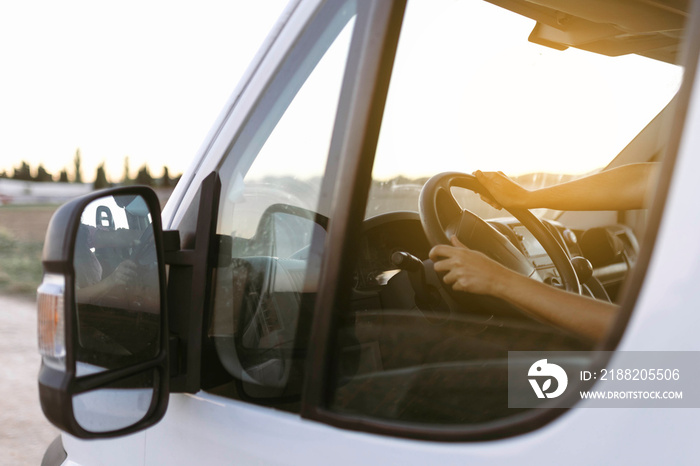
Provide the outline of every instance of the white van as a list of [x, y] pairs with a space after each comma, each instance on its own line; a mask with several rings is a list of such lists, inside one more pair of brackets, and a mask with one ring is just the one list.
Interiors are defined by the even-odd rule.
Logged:
[[[47, 449], [42, 465], [281, 464], [696, 464], [700, 309], [700, 213], [700, 94], [696, 88], [700, 33], [700, 6], [686, 0], [295, 0], [290, 3], [243, 78], [162, 212], [152, 189], [128, 186], [89, 194], [60, 207], [50, 224], [43, 254], [44, 278], [38, 292], [41, 403], [46, 417], [64, 432]], [[493, 196], [471, 173], [501, 171], [530, 191], [632, 166], [651, 170], [641, 204], [621, 207], [615, 201], [637, 178], [579, 191], [580, 208], [495, 209]], [[508, 294], [517, 291], [495, 276], [516, 276], [493, 260], [532, 278], [512, 281], [527, 290], [519, 299], [470, 288], [445, 271], [445, 256], [429, 251], [454, 235], [479, 255], [468, 256], [486, 267], [473, 276]], [[541, 314], [537, 306], [554, 306], [554, 314]], [[593, 203], [604, 192], [611, 203]]]

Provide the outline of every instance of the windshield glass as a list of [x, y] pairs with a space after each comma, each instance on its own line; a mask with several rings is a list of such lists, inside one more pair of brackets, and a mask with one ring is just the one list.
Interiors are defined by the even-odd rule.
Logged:
[[[678, 89], [682, 75], [681, 67], [635, 55], [609, 57], [572, 48], [562, 51], [529, 42], [527, 38], [535, 25], [534, 21], [485, 2], [442, 0], [427, 2], [412, 2], [406, 11], [373, 170], [373, 185], [365, 217], [398, 210], [417, 211], [419, 189], [430, 176], [445, 171], [502, 171], [527, 187], [540, 187], [582, 176], [606, 167], [620, 152], [670, 101]], [[461, 201], [463, 206], [486, 218], [505, 215], [480, 202], [477, 196], [465, 194]], [[642, 154], [643, 161], [647, 161], [656, 154]], [[551, 211], [538, 213], [551, 216]]]

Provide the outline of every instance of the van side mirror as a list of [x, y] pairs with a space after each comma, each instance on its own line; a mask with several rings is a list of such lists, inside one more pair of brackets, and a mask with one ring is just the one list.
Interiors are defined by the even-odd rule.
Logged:
[[160, 207], [155, 193], [148, 187], [126, 187], [90, 194], [69, 202], [58, 209], [49, 224], [43, 254], [44, 278], [38, 290], [38, 337], [42, 361], [39, 377], [40, 402], [46, 417], [63, 431], [81, 438], [113, 437], [141, 430], [159, 421], [167, 408], [169, 384], [168, 361], [168, 334]]

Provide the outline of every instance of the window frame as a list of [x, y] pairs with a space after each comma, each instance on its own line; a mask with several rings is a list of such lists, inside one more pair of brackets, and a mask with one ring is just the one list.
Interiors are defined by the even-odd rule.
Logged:
[[[329, 228], [311, 336], [301, 411], [302, 417], [349, 430], [399, 437], [444, 442], [469, 442], [507, 438], [540, 429], [569, 410], [561, 407], [571, 400], [565, 395], [552, 408], [532, 410], [525, 413], [475, 426], [414, 426], [357, 415], [341, 414], [328, 409], [334, 341], [338, 324], [336, 316], [348, 307], [353, 271], [353, 247], [359, 236], [367, 200], [375, 151], [406, 1], [399, 0], [388, 2], [372, 2], [370, 17], [362, 23], [362, 42], [352, 44], [330, 150], [341, 150], [339, 174], [335, 188], [324, 183], [322, 192], [333, 192], [333, 218]], [[672, 132], [668, 137], [657, 193], [649, 212], [649, 227], [643, 241], [637, 264], [623, 289], [619, 316], [607, 335], [594, 349], [598, 351], [614, 351], [622, 339], [642, 288], [660, 226], [687, 113], [689, 100], [696, 74], [700, 49], [700, 4], [695, 3], [690, 10], [680, 62], [685, 69], [673, 118]]]

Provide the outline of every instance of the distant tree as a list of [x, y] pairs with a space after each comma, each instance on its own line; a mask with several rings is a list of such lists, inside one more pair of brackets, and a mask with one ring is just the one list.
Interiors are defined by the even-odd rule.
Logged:
[[2, 171], [0, 174], [0, 179], [7, 178], [8, 178], [8, 176], [6, 172], [7, 171]]
[[14, 169], [14, 174], [13, 179], [17, 180], [28, 181], [32, 181], [34, 180], [32, 176], [30, 167], [27, 162], [23, 161], [20, 167]]
[[53, 177], [49, 172], [48, 173], [43, 165], [44, 164], [40, 164], [37, 171], [37, 175], [35, 179], [36, 181], [41, 182], [51, 182], [53, 181]]
[[77, 183], [82, 183], [81, 164], [81, 153], [80, 148], [77, 148], [75, 154], [74, 159], [75, 173], [74, 182]]
[[92, 187], [96, 190], [103, 189], [109, 187], [109, 183], [106, 178], [106, 174], [104, 166], [104, 162], [102, 162], [97, 168], [95, 180]]
[[63, 169], [60, 173], [59, 178], [59, 182], [68, 183], [69, 181], [68, 174], [66, 169]]
[[122, 182], [123, 185], [127, 185], [131, 184], [132, 180], [131, 180], [129, 175], [130, 171], [129, 164], [129, 158], [127, 155], [124, 159], [124, 173], [123, 177]]
[[164, 166], [163, 170], [163, 174], [160, 180], [160, 186], [163, 187], [170, 187], [172, 186], [172, 182], [169, 175], [169, 170], [167, 166]]
[[150, 173], [146, 164], [144, 164], [138, 173], [135, 182], [140, 185], [152, 186], [154, 185], [154, 181]]

